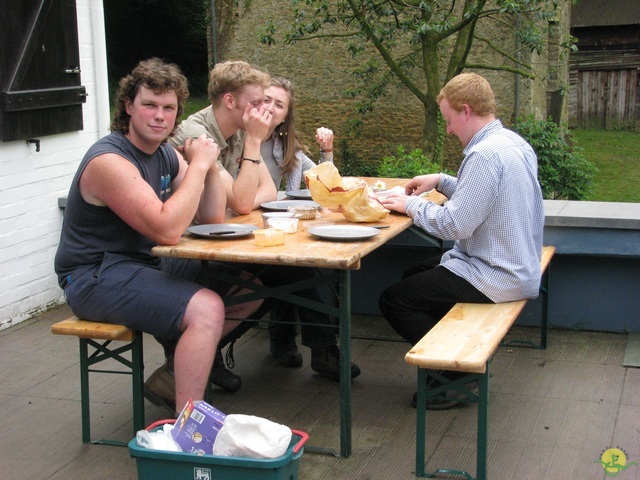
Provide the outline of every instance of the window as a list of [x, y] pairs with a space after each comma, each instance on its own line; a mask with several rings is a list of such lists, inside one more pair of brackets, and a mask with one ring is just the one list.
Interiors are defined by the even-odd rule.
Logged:
[[0, 29], [5, 40], [0, 45], [0, 142], [5, 142], [79, 130], [83, 130], [82, 105], [86, 100], [86, 89], [81, 85], [79, 62], [77, 19], [75, 0], [22, 0], [18, 2], [4, 2], [0, 8]]

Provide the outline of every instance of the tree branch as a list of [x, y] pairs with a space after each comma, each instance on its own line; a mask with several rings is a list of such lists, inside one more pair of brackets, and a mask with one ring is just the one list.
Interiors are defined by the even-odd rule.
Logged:
[[393, 59], [389, 52], [380, 40], [375, 34], [372, 27], [357, 8], [354, 0], [347, 0], [356, 20], [357, 20], [367, 37], [374, 45], [387, 65], [391, 70], [400, 80], [423, 104], [427, 101], [423, 93], [418, 87], [405, 73]]
[[489, 46], [490, 48], [509, 60], [513, 61], [515, 64], [522, 64], [522, 67], [526, 68], [530, 71], [533, 71], [533, 66], [524, 64], [523, 65], [522, 60], [518, 59], [512, 55], [505, 51], [499, 48], [488, 39], [477, 35], [474, 37], [478, 40], [483, 42]]
[[464, 64], [463, 68], [468, 69], [478, 69], [498, 71], [505, 71], [517, 74], [529, 79], [534, 79], [535, 75], [531, 73], [514, 67], [504, 66], [493, 66], [481, 64]]

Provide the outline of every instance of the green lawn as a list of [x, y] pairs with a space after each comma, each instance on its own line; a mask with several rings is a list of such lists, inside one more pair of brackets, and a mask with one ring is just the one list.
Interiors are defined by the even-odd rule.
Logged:
[[185, 120], [188, 116], [210, 105], [210, 103], [207, 97], [189, 97], [185, 104], [185, 110], [181, 120]]
[[599, 169], [595, 182], [596, 187], [592, 196], [589, 200], [596, 201], [631, 202], [640, 203], [640, 132], [609, 131], [597, 130], [572, 130], [572, 134], [577, 146], [583, 149], [582, 155]]

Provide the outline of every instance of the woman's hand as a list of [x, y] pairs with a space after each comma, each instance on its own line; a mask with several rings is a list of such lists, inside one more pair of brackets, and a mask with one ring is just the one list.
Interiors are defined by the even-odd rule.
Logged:
[[333, 142], [334, 136], [333, 131], [325, 127], [321, 127], [317, 129], [315, 138], [319, 145], [321, 150], [328, 153], [333, 151]]

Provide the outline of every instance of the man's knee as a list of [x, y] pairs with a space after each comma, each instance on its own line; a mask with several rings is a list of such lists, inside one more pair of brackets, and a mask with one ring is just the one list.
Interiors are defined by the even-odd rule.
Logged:
[[395, 310], [397, 303], [397, 295], [394, 288], [394, 285], [386, 288], [381, 294], [378, 301], [378, 305], [380, 310], [385, 316]]

